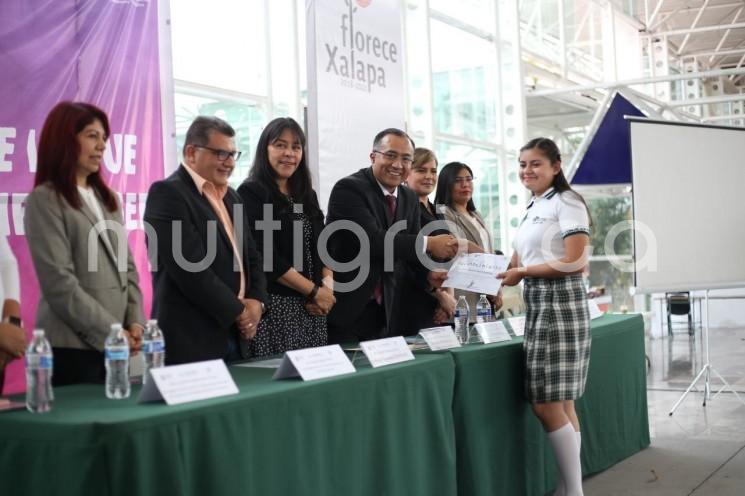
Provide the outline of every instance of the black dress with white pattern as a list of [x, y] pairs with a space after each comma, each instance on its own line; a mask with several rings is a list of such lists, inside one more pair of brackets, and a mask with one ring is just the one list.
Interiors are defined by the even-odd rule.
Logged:
[[[327, 324], [325, 316], [315, 316], [308, 313], [305, 308], [306, 299], [301, 296], [288, 296], [269, 293], [269, 302], [266, 312], [262, 317], [259, 323], [256, 335], [250, 344], [251, 355], [257, 357], [281, 354], [285, 351], [327, 345]], [[313, 280], [315, 270], [321, 270], [313, 266], [312, 245], [313, 234], [311, 224], [307, 216], [303, 213], [293, 213], [294, 220], [301, 220], [303, 224], [303, 268], [302, 275], [309, 279]]]

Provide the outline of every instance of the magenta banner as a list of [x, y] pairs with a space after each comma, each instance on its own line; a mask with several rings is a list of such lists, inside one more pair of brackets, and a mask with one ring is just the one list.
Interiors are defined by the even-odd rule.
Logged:
[[[102, 171], [107, 182], [120, 196], [131, 248], [136, 258], [148, 316], [150, 309], [151, 293], [142, 220], [147, 190], [152, 182], [163, 177], [162, 121], [158, 23], [158, 2], [154, 0], [2, 0], [0, 31], [0, 235], [7, 235], [19, 266], [24, 327], [29, 331], [33, 328], [39, 288], [24, 236], [23, 221], [24, 200], [32, 188], [36, 164], [36, 148], [40, 131], [46, 115], [57, 102], [65, 100], [84, 101], [97, 105], [110, 116], [111, 134], [104, 158]], [[22, 360], [16, 360], [7, 368], [5, 394], [25, 390]]]

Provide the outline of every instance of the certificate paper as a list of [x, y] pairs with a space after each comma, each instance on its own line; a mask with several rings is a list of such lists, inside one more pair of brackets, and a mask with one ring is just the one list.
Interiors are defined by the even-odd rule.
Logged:
[[510, 261], [506, 256], [489, 254], [473, 253], [458, 257], [450, 269], [447, 277], [442, 287], [449, 287], [489, 295], [496, 295], [501, 285], [501, 279], [497, 279], [496, 275], [506, 270]]

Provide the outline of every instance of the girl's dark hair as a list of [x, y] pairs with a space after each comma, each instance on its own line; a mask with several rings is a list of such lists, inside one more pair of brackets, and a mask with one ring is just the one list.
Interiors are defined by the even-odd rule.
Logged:
[[[456, 178], [461, 171], [465, 169], [473, 178], [473, 172], [469, 166], [460, 162], [450, 162], [443, 167], [439, 174], [435, 198], [435, 205], [445, 205], [454, 210], [452, 195], [452, 189], [456, 182]], [[475, 212], [476, 208], [472, 198], [468, 202], [466, 207], [468, 212]]]
[[[540, 150], [544, 155], [552, 164], [557, 163], [561, 163], [561, 155], [558, 147], [554, 141], [548, 138], [539, 137], [531, 140], [520, 148], [520, 152], [535, 149]], [[562, 193], [568, 191], [579, 199], [584, 205], [587, 211], [590, 227], [593, 223], [589, 207], [581, 195], [572, 189], [561, 168], [558, 174], [555, 175], [552, 184], [556, 192]]]
[[[96, 120], [100, 120], [107, 140], [110, 133], [109, 121], [104, 111], [90, 104], [82, 102], [61, 102], [52, 109], [45, 120], [41, 133], [38, 149], [37, 169], [34, 180], [34, 187], [47, 183], [75, 209], [81, 209], [82, 203], [77, 188], [77, 169], [81, 150], [77, 135], [87, 126]], [[87, 182], [96, 192], [109, 212], [113, 212], [119, 207], [116, 196], [104, 181], [100, 170], [87, 176]]]
[[312, 180], [306, 158], [306, 137], [301, 127], [294, 119], [287, 117], [274, 119], [266, 125], [259, 139], [253, 163], [248, 179], [260, 183], [272, 192], [276, 203], [281, 204], [282, 195], [276, 182], [276, 174], [269, 161], [268, 152], [268, 146], [276, 141], [287, 128], [297, 137], [302, 149], [302, 157], [295, 172], [288, 180], [287, 184], [290, 195], [294, 202], [304, 204], [304, 213], [309, 215], [320, 214], [321, 210], [316, 197], [312, 188]]

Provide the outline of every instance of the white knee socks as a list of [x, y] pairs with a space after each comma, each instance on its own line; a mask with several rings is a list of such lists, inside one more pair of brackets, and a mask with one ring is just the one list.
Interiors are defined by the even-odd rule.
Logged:
[[583, 496], [582, 487], [582, 479], [580, 459], [581, 433], [575, 432], [571, 423], [567, 423], [562, 427], [552, 432], [548, 433], [549, 440], [552, 446], [559, 470], [560, 476], [560, 480], [555, 494], [558, 496]]

